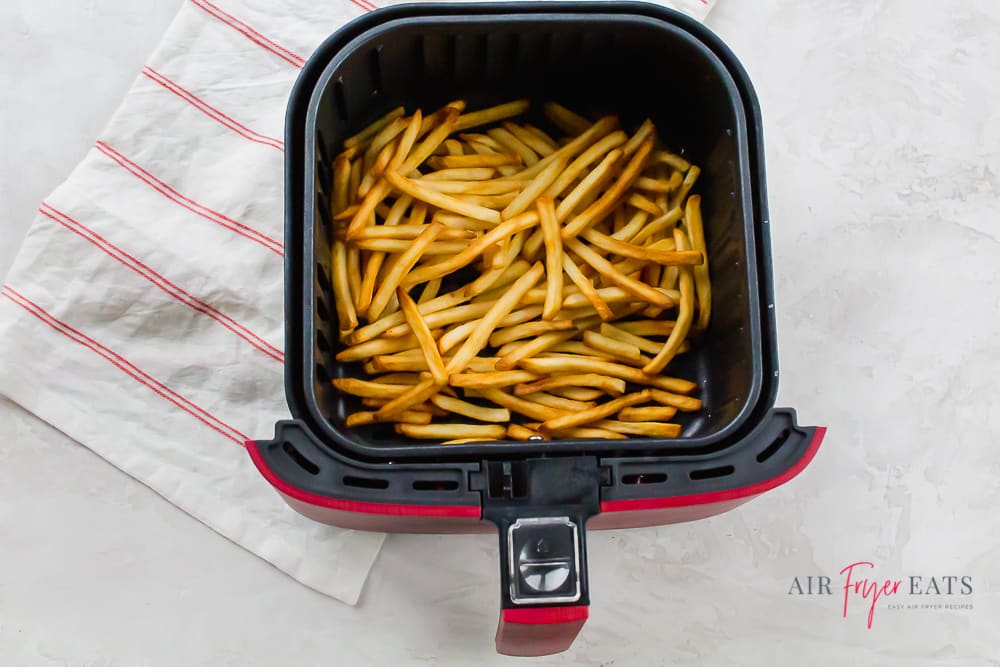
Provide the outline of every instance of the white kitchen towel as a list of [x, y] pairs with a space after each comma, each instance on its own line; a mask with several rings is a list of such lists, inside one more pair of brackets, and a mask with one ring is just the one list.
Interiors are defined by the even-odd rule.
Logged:
[[[288, 417], [283, 388], [283, 125], [286, 100], [297, 73], [312, 50], [345, 22], [375, 8], [370, 0], [188, 0], [94, 147], [66, 181], [45, 200], [0, 294], [0, 392], [119, 467], [210, 527], [314, 589], [354, 605], [383, 540], [381, 534], [336, 529], [311, 522], [288, 508], [256, 471], [244, 449], [246, 439], [270, 437], [275, 421]], [[711, 5], [703, 0], [674, 2], [702, 18]]]

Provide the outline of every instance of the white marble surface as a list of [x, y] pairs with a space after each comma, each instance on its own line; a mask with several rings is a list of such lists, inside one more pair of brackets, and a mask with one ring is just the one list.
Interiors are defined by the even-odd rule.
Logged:
[[[944, 3], [934, 0], [721, 0], [709, 23], [734, 47], [755, 80], [764, 110], [782, 369], [779, 404], [797, 406], [801, 423], [829, 425], [827, 441], [815, 463], [793, 483], [734, 512], [695, 524], [591, 535], [592, 615], [573, 651], [537, 664], [624, 665], [1000, 665], [1000, 510], [1000, 409], [998, 403], [1000, 300], [996, 277], [1000, 261], [1000, 6], [993, 0]], [[377, 564], [359, 608], [351, 608], [306, 589], [194, 521], [78, 445], [6, 402], [0, 405], [0, 665], [516, 664], [491, 652], [498, 591], [493, 537], [391, 536]], [[64, 2], [60, 0], [5, 0], [0, 7], [0, 271], [5, 274], [38, 201], [67, 174], [95, 137], [179, 4], [176, 0]], [[871, 631], [858, 600], [842, 619], [839, 569], [861, 559], [875, 562], [877, 577], [971, 575], [974, 595], [932, 601], [972, 603], [972, 610], [893, 609], [880, 600]], [[787, 596], [794, 576], [831, 575], [836, 596]]]

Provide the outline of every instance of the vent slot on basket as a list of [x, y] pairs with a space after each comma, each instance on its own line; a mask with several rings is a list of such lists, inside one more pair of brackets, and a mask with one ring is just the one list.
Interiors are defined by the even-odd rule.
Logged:
[[664, 473], [634, 473], [623, 475], [621, 479], [622, 484], [631, 485], [637, 485], [660, 484], [667, 481], [667, 475]]
[[347, 121], [348, 119], [347, 105], [344, 87], [343, 79], [338, 79], [333, 83], [334, 100], [334, 104], [338, 115], [341, 121]]
[[318, 329], [316, 330], [317, 342], [317, 346], [322, 352], [326, 353], [330, 353], [331, 349], [328, 341], [325, 335], [322, 330]]
[[360, 488], [375, 489], [386, 489], [389, 485], [389, 481], [381, 478], [368, 478], [345, 475], [342, 480], [344, 485]]
[[693, 470], [689, 474], [690, 480], [702, 480], [729, 476], [735, 472], [735, 468], [731, 465], [730, 465]]
[[383, 89], [382, 68], [381, 56], [383, 48], [381, 45], [371, 51], [370, 60], [371, 95], [375, 96], [381, 93]]
[[459, 485], [457, 481], [453, 480], [415, 480], [412, 484], [412, 488], [417, 491], [453, 491], [458, 489]]
[[287, 441], [282, 444], [282, 450], [300, 467], [308, 473], [312, 475], [317, 475], [321, 469], [318, 466], [306, 457]]
[[763, 463], [775, 455], [778, 451], [787, 441], [791, 433], [790, 429], [783, 429], [773, 442], [769, 444], [766, 448], [756, 455], [756, 459], [759, 463]]

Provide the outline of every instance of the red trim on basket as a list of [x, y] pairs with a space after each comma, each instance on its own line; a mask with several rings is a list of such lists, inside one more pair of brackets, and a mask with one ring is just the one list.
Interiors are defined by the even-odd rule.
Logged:
[[244, 445], [261, 474], [275, 489], [284, 495], [304, 503], [348, 512], [415, 517], [434, 517], [481, 518], [481, 508], [477, 505], [412, 505], [344, 500], [316, 494], [302, 490], [289, 484], [283, 480], [271, 469], [263, 458], [255, 441], [247, 440]]
[[93, 351], [133, 379], [147, 387], [155, 393], [186, 412], [225, 437], [241, 445], [247, 440], [247, 436], [189, 400], [137, 367], [122, 356], [114, 352], [100, 343], [51, 315], [40, 306], [8, 285], [4, 285], [0, 290], [1, 294], [40, 320], [68, 338]]
[[517, 608], [503, 609], [501, 613], [502, 620], [509, 623], [541, 625], [548, 624], [556, 624], [584, 620], [588, 619], [589, 607], [581, 604], [580, 606], [553, 607], [523, 608]]
[[164, 182], [104, 142], [97, 141], [95, 147], [102, 153], [167, 198], [203, 218], [210, 221], [253, 241], [279, 255], [283, 256], [283, 244], [275, 239], [212, 209], [208, 208], [181, 194]]
[[815, 456], [825, 435], [826, 427], [817, 427], [810, 443], [801, 458], [793, 465], [780, 474], [768, 480], [749, 485], [716, 492], [655, 498], [608, 501], [601, 502], [601, 512], [610, 512], [657, 509], [715, 503], [755, 496], [781, 485], [792, 479], [808, 466]]
[[227, 13], [216, 5], [206, 0], [192, 0], [193, 4], [221, 22], [225, 23], [239, 32], [255, 43], [276, 55], [297, 68], [302, 68], [305, 62], [304, 58], [281, 46], [254, 29], [246, 23]]
[[281, 140], [258, 133], [238, 122], [158, 72], [147, 66], [140, 72], [145, 76], [163, 87], [170, 92], [184, 100], [211, 118], [247, 139], [254, 142], [269, 146], [284, 153], [284, 145]]
[[124, 250], [115, 245], [88, 227], [44, 202], [38, 210], [45, 216], [88, 241], [119, 262], [143, 277], [171, 296], [194, 310], [211, 318], [254, 347], [279, 362], [284, 362], [284, 355], [282, 351], [214, 307], [192, 295]]

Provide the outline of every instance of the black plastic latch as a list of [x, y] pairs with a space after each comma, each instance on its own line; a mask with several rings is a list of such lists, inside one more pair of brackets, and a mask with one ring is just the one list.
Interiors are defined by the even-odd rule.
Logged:
[[503, 609], [530, 605], [589, 605], [587, 580], [585, 523], [588, 519], [599, 511], [599, 490], [603, 476], [595, 456], [541, 458], [516, 461], [484, 461], [483, 518], [497, 524], [499, 535]]

